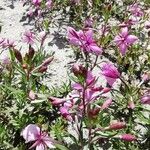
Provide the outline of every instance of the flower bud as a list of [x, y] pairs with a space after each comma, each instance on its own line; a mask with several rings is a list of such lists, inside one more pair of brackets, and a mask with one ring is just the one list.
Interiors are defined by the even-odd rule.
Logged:
[[14, 53], [15, 56], [17, 60], [21, 63], [23, 62], [21, 53], [16, 49], [13, 49]]
[[36, 96], [36, 94], [31, 90], [29, 93], [29, 97], [31, 100], [35, 100]]
[[66, 102], [66, 100], [61, 98], [51, 97], [48, 98], [52, 104], [53, 105], [58, 106], [56, 105], [64, 104], [62, 103]]
[[23, 64], [22, 67], [23, 69], [27, 69], [28, 65], [27, 67], [27, 64]]
[[47, 66], [41, 66], [38, 71], [38, 72], [42, 73], [47, 71]]
[[107, 99], [109, 100], [106, 100], [103, 104], [101, 108], [101, 110], [107, 109], [111, 104], [112, 103], [112, 99]]
[[102, 89], [103, 93], [107, 93], [111, 91], [111, 88], [106, 88], [108, 87], [104, 88], [103, 91]]
[[28, 55], [30, 59], [32, 59], [34, 55], [35, 51], [30, 45]]
[[87, 69], [81, 65], [75, 64], [74, 64], [72, 68], [72, 72], [73, 72], [75, 76], [79, 76], [78, 75], [86, 77], [87, 71]]
[[126, 123], [124, 122], [113, 122], [115, 123], [111, 123], [109, 127], [105, 129], [110, 130], [117, 130], [122, 129], [126, 127]]
[[128, 104], [128, 108], [133, 109], [135, 108], [135, 105], [133, 101], [129, 101]]
[[100, 108], [93, 108], [95, 109], [90, 109], [88, 112], [89, 119], [90, 118], [96, 118], [100, 110]]
[[52, 56], [48, 58], [42, 63], [42, 67], [43, 66], [47, 67], [52, 61], [54, 58], [53, 56]]
[[120, 139], [128, 142], [131, 142], [136, 140], [136, 137], [134, 135], [130, 134], [122, 134], [121, 136], [120, 134]]

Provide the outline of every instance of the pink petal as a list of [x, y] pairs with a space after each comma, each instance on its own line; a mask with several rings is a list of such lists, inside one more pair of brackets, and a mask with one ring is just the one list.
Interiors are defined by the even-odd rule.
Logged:
[[128, 35], [126, 39], [126, 41], [128, 44], [132, 44], [139, 39], [135, 36], [133, 35]]
[[85, 34], [86, 35], [86, 39], [88, 42], [92, 42], [93, 40], [93, 31], [92, 30], [88, 30]]
[[45, 148], [43, 144], [41, 143], [36, 146], [36, 150], [45, 150]]
[[72, 27], [68, 27], [67, 32], [68, 33], [67, 36], [68, 38], [70, 43], [75, 45], [79, 45], [80, 44], [78, 32], [75, 31]]
[[48, 141], [44, 141], [46, 145], [50, 148], [55, 148], [55, 147], [52, 143], [51, 141], [47, 140]]
[[76, 83], [72, 85], [72, 87], [75, 91], [76, 90], [82, 91], [83, 89], [82, 85], [78, 83]]
[[102, 48], [98, 47], [95, 43], [93, 43], [89, 45], [90, 50], [93, 52], [97, 55], [102, 54]]
[[123, 56], [126, 54], [127, 46], [127, 45], [123, 43], [119, 45], [120, 51]]
[[88, 71], [86, 81], [87, 86], [91, 86], [94, 85], [95, 81], [95, 77], [93, 75], [91, 71]]
[[110, 86], [114, 86], [113, 85], [116, 80], [116, 79], [108, 77], [105, 77], [107, 81], [107, 82]]
[[120, 45], [120, 44], [122, 40], [120, 36], [118, 35], [114, 38], [114, 42], [118, 45]]
[[31, 124], [26, 127], [25, 128], [21, 133], [21, 134], [26, 141], [27, 142], [34, 141], [38, 139], [38, 135], [40, 135], [40, 129], [37, 125]]
[[126, 27], [124, 28], [122, 28], [121, 31], [121, 35], [122, 37], [126, 37], [128, 34], [128, 28]]

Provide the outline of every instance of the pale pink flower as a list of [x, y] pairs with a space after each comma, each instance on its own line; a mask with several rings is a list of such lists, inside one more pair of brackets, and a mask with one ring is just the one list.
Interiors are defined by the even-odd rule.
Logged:
[[68, 30], [68, 38], [70, 43], [76, 46], [80, 46], [80, 47], [84, 52], [93, 53], [97, 55], [101, 54], [102, 52], [102, 48], [98, 47], [96, 43], [93, 38], [93, 32], [90, 28], [88, 31], [81, 31], [83, 30], [78, 31], [78, 32], [73, 29], [74, 28], [69, 27]]
[[21, 133], [21, 137], [22, 135], [23, 137], [26, 141], [26, 143], [30, 142], [34, 142], [32, 141], [36, 142], [28, 149], [31, 149], [35, 147], [36, 147], [36, 150], [46, 150], [48, 146], [50, 148], [55, 148], [54, 143], [53, 143], [51, 138], [50, 138], [46, 132], [42, 132], [40, 128], [36, 125], [34, 124], [30, 124], [26, 127], [25, 127]]
[[144, 15], [144, 13], [142, 9], [138, 3], [137, 3], [130, 5], [129, 8], [128, 8], [132, 15], [137, 16], [135, 17], [140, 17]]
[[115, 37], [114, 41], [119, 48], [121, 52], [122, 55], [125, 55], [128, 47], [133, 44], [136, 43], [134, 42], [138, 40], [138, 38], [136, 36], [132, 35], [129, 34], [128, 29], [126, 26], [125, 28], [123, 28], [121, 29], [121, 33]]
[[29, 31], [25, 31], [25, 32], [22, 37], [23, 42], [24, 42], [31, 45], [34, 44], [35, 36], [33, 32]]
[[5, 56], [2, 60], [2, 64], [5, 65], [9, 65], [11, 63], [10, 58], [6, 56], [6, 58]]
[[112, 64], [110, 63], [107, 63], [103, 64], [103, 65], [101, 69], [102, 69], [102, 75], [105, 76], [106, 79], [109, 85], [112, 86], [116, 80], [117, 79], [120, 77], [120, 74], [116, 67]]

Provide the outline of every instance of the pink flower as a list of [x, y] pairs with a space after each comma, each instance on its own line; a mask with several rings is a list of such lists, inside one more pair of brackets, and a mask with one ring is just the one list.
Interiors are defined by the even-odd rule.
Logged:
[[35, 141], [35, 143], [28, 149], [31, 149], [35, 147], [36, 147], [36, 150], [46, 150], [46, 147], [52, 148], [56, 148], [55, 147], [52, 141], [52, 140], [48, 135], [46, 132], [42, 132], [40, 128], [36, 125], [34, 124], [30, 124], [26, 127], [25, 128], [21, 133], [21, 134], [26, 141], [26, 143]]
[[133, 4], [129, 6], [129, 10], [133, 16], [138, 17], [140, 17], [144, 15], [144, 13], [139, 4], [138, 3], [134, 3], [136, 4]]
[[137, 41], [139, 39], [137, 37], [133, 35], [129, 35], [128, 30], [128, 28], [126, 27], [121, 29], [121, 33], [115, 37], [114, 41], [119, 48], [121, 52], [122, 55], [125, 55], [128, 47], [136, 42], [134, 41]]
[[120, 77], [120, 74], [117, 69], [113, 64], [109, 63], [105, 63], [102, 67], [102, 75], [104, 75], [109, 85], [112, 86], [116, 80], [117, 79]]
[[96, 43], [93, 38], [93, 32], [90, 28], [88, 31], [80, 31], [82, 30], [78, 31], [78, 32], [73, 29], [74, 28], [69, 27], [68, 30], [68, 38], [70, 43], [76, 46], [80, 46], [80, 47], [84, 52], [93, 53], [97, 55], [101, 54], [102, 52], [102, 48], [98, 47]]
[[32, 2], [35, 6], [39, 6], [41, 2], [41, 0], [32, 0]]
[[23, 42], [24, 42], [31, 45], [34, 44], [35, 36], [33, 32], [29, 31], [25, 31], [25, 32], [22, 37]]
[[73, 121], [72, 117], [69, 112], [69, 107], [65, 106], [62, 107], [61, 106], [59, 110], [62, 116], [69, 121]]
[[146, 104], [150, 105], [150, 92], [146, 93], [141, 97], [141, 102], [142, 104]]
[[136, 140], [136, 137], [134, 135], [130, 134], [122, 134], [121, 136], [120, 134], [120, 139], [125, 140], [123, 141], [131, 142]]

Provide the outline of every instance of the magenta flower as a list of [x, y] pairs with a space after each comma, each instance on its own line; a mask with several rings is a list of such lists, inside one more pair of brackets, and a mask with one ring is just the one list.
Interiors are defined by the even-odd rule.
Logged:
[[25, 31], [25, 32], [22, 37], [23, 42], [24, 42], [31, 45], [34, 44], [35, 36], [33, 32], [29, 31]]
[[26, 127], [25, 128], [21, 133], [21, 134], [26, 141], [26, 143], [35, 141], [35, 143], [28, 149], [31, 149], [35, 147], [36, 147], [36, 150], [46, 150], [47, 147], [51, 148], [55, 148], [54, 144], [53, 144], [52, 140], [48, 135], [46, 132], [42, 132], [40, 128], [36, 125], [34, 124], [30, 124]]
[[96, 43], [93, 38], [93, 32], [92, 30], [84, 31], [80, 31], [82, 30], [78, 31], [78, 32], [73, 29], [74, 28], [69, 27], [68, 30], [68, 38], [70, 43], [76, 46], [80, 46], [80, 47], [84, 52], [93, 53], [97, 55], [101, 54], [102, 52], [102, 48], [98, 47]]
[[116, 80], [117, 79], [120, 77], [120, 74], [117, 69], [113, 64], [109, 63], [105, 63], [102, 67], [101, 70], [102, 68], [102, 75], [104, 75], [109, 85], [112, 86]]
[[41, 0], [32, 0], [32, 2], [35, 6], [39, 6], [41, 2]]
[[127, 48], [131, 45], [135, 43], [136, 40], [137, 42], [138, 38], [137, 37], [133, 35], [129, 35], [128, 30], [128, 28], [126, 27], [121, 29], [121, 33], [115, 37], [114, 41], [119, 48], [121, 52], [122, 55], [124, 56], [126, 54]]

